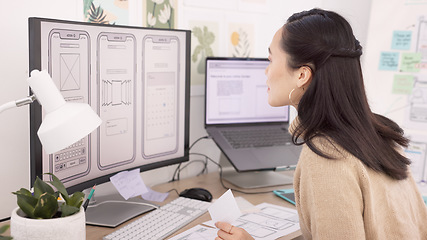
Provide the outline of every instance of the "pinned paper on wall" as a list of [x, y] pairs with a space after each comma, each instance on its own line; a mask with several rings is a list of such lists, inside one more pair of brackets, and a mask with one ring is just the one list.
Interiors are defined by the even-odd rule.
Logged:
[[392, 40], [392, 44], [391, 49], [400, 50], [410, 50], [411, 44], [412, 35], [412, 31], [394, 31], [393, 34]]
[[417, 183], [424, 182], [426, 181], [427, 160], [426, 155], [427, 147], [427, 143], [423, 142], [411, 141], [409, 146], [405, 149], [405, 153], [407, 157], [411, 160], [411, 166], [410, 164], [412, 174], [414, 179]]
[[402, 53], [401, 66], [400, 70], [403, 72], [419, 72], [420, 70], [419, 66], [422, 58], [421, 53]]
[[392, 93], [395, 94], [406, 94], [408, 95], [412, 93], [412, 91], [414, 83], [414, 76], [412, 75], [395, 75], [393, 81]]
[[399, 52], [382, 52], [380, 53], [380, 57], [379, 70], [397, 71], [398, 67], [399, 57]]

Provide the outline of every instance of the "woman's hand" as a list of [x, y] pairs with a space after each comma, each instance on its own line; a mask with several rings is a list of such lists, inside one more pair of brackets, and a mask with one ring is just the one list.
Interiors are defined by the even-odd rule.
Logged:
[[236, 227], [228, 223], [224, 222], [218, 222], [214, 224], [216, 225], [216, 227], [220, 229], [217, 234], [219, 236], [214, 239], [217, 240], [253, 240], [254, 238], [247, 232], [242, 228]]

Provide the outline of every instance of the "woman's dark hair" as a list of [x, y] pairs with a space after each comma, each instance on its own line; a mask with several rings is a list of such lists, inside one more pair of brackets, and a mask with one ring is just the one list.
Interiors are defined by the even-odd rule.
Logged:
[[313, 78], [310, 84], [298, 105], [298, 114], [300, 123], [293, 135], [294, 144], [302, 144], [297, 142], [300, 137], [312, 151], [321, 156], [332, 159], [333, 157], [322, 151], [312, 143], [315, 136], [322, 136], [338, 144], [359, 159], [367, 166], [375, 171], [384, 173], [395, 179], [406, 179], [410, 161], [399, 153], [398, 146], [408, 147], [409, 140], [403, 136], [403, 130], [393, 121], [385, 117], [373, 113], [370, 109], [365, 92], [360, 60], [362, 49], [359, 43], [354, 37], [351, 26], [343, 17], [334, 12], [317, 9], [294, 14], [288, 20], [283, 27], [281, 47], [289, 56], [288, 65], [292, 68], [298, 68], [304, 65], [312, 67]]

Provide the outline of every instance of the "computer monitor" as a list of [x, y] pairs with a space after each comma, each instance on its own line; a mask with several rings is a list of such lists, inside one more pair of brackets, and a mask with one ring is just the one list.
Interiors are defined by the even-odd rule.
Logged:
[[[80, 191], [108, 181], [110, 177], [119, 172], [138, 168], [145, 171], [183, 162], [189, 160], [189, 106], [190, 42], [191, 32], [187, 30], [172, 30], [98, 24], [38, 18], [29, 18], [29, 70], [46, 68], [66, 101], [88, 103], [102, 119], [102, 124], [96, 131], [67, 148], [50, 155], [44, 152], [36, 133], [43, 118], [42, 107], [38, 104], [32, 104], [30, 110], [30, 158], [31, 183], [37, 176], [48, 181], [51, 176], [42, 173], [53, 173], [62, 181], [69, 192]], [[99, 212], [112, 211], [111, 215], [124, 214], [121, 220], [111, 224], [88, 222], [92, 224], [113, 226], [149, 209], [139, 200], [120, 202], [123, 198], [115, 196], [106, 196], [104, 204], [98, 197]], [[125, 209], [133, 205], [141, 209]], [[88, 221], [92, 217], [87, 211]], [[115, 206], [108, 206], [107, 201]]]

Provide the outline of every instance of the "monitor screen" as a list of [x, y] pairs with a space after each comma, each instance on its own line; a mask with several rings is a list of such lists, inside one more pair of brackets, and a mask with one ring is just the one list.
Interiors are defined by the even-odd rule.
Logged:
[[187, 30], [172, 30], [96, 24], [37, 18], [29, 18], [29, 60], [30, 72], [34, 69], [47, 70], [66, 101], [88, 103], [102, 120], [101, 126], [91, 134], [65, 149], [50, 155], [43, 150], [36, 133], [43, 119], [43, 108], [38, 104], [32, 104], [30, 110], [31, 182], [38, 176], [47, 181], [51, 176], [42, 173], [53, 173], [61, 180], [70, 192], [79, 191], [107, 181], [113, 175], [121, 171], [138, 168], [144, 171], [189, 160], [189, 74], [190, 40], [191, 32]]

